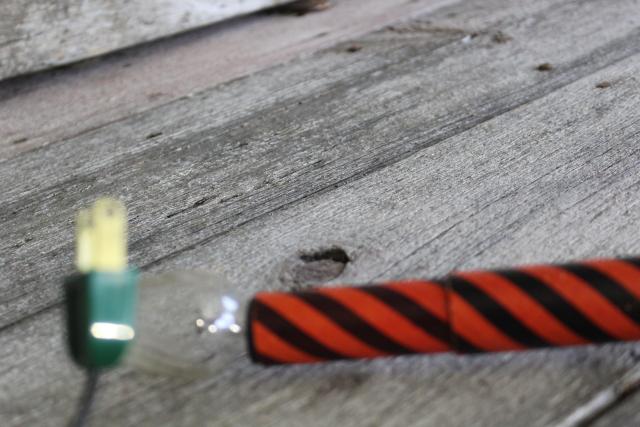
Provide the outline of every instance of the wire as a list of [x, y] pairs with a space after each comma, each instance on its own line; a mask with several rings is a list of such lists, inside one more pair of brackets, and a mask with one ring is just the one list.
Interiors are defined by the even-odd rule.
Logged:
[[82, 427], [86, 425], [86, 421], [90, 412], [92, 404], [94, 400], [95, 394], [97, 388], [99, 376], [99, 371], [95, 369], [89, 369], [87, 372], [85, 386], [78, 405], [76, 416], [70, 421], [69, 427]]

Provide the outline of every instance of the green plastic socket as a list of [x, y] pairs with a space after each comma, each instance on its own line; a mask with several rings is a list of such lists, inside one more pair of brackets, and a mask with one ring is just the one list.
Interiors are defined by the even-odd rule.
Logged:
[[112, 367], [118, 364], [122, 359], [135, 336], [135, 322], [138, 292], [137, 287], [139, 274], [137, 269], [128, 268], [120, 272], [91, 272], [74, 274], [65, 280], [65, 289], [67, 301], [67, 327], [70, 350], [73, 359], [81, 366], [94, 369]]

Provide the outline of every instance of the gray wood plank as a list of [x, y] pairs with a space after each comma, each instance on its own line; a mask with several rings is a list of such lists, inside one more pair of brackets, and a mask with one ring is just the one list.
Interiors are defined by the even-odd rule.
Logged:
[[[485, 122], [350, 183], [255, 220], [157, 266], [151, 270], [222, 266], [243, 293], [281, 286], [278, 279], [300, 252], [333, 246], [344, 247], [352, 260], [334, 282], [363, 282], [388, 278], [440, 274], [452, 269], [567, 260], [571, 258], [635, 253], [640, 249], [633, 232], [640, 221], [637, 203], [640, 188], [638, 136], [640, 132], [638, 101], [640, 55], [635, 55], [573, 82], [556, 91]], [[625, 344], [468, 357], [456, 356], [408, 357], [367, 362], [263, 369], [241, 360], [222, 371], [220, 377], [188, 383], [119, 371], [107, 375], [93, 421], [95, 425], [326, 425], [543, 426], [555, 422], [637, 362], [637, 344]], [[66, 391], [78, 387], [78, 376], [63, 355], [58, 307], [4, 331], [0, 336], [3, 360], [15, 360], [2, 374], [2, 408], [11, 425], [30, 424], [59, 425], [75, 403]], [[604, 80], [614, 83], [606, 91], [595, 86]], [[168, 327], [160, 314], [158, 329]], [[37, 408], [27, 402], [39, 401]]]
[[307, 55], [320, 49], [383, 27], [388, 24], [436, 9], [455, 0], [421, 0], [410, 2], [402, 0], [369, 0], [365, 9], [360, 0], [340, 0], [326, 11], [298, 16], [278, 14], [255, 14], [131, 49], [78, 65], [0, 83], [0, 153], [0, 161], [28, 150], [74, 136], [176, 99], [284, 62], [300, 55]]
[[[343, 45], [266, 72], [216, 88], [0, 163], [0, 181], [4, 185], [0, 208], [2, 260], [0, 286], [0, 324], [5, 326], [60, 302], [60, 289], [50, 284], [48, 278], [59, 278], [70, 271], [72, 217], [75, 211], [99, 194], [120, 194], [131, 207], [132, 259], [143, 268], [160, 264], [176, 254], [193, 249], [238, 226], [293, 203], [350, 182], [514, 108], [523, 105], [640, 50], [635, 1], [621, 1], [613, 7], [596, 2], [537, 2], [529, 6], [496, 0], [488, 5], [465, 4], [444, 8], [426, 20], [377, 33], [359, 40], [364, 49], [353, 54]], [[498, 29], [514, 37], [511, 43], [496, 43], [494, 36]], [[551, 72], [536, 71], [536, 65], [542, 62], [557, 64]], [[614, 28], [606, 24], [611, 21], [621, 21]]]
[[[618, 405], [597, 418], [592, 425], [594, 427], [622, 427], [640, 425], [640, 416], [637, 409], [640, 402], [640, 395], [636, 392], [626, 399], [621, 401]], [[637, 360], [637, 352], [635, 356]]]
[[172, 0], [159, 2], [155, 1], [93, 0], [30, 1], [11, 0], [3, 2], [0, 9], [0, 79], [49, 68], [92, 57], [115, 50], [252, 12], [284, 3], [290, 0], [193, 0], [188, 2]]

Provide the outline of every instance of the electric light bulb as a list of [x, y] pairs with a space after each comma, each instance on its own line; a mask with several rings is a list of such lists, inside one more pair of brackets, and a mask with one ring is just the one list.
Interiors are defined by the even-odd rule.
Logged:
[[154, 275], [143, 275], [139, 285], [138, 315], [135, 330], [136, 336], [126, 360], [129, 365], [144, 371], [177, 376], [196, 377], [214, 374], [215, 370], [246, 354], [245, 312], [246, 306], [222, 273], [206, 271], [183, 271]]

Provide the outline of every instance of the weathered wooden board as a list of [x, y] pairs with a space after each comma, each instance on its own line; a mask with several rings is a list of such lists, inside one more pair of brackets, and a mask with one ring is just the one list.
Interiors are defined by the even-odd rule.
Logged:
[[57, 66], [92, 57], [129, 46], [202, 26], [247, 13], [285, 3], [292, 0], [192, 0], [188, 1], [172, 0], [155, 1], [99, 0], [24, 1], [20, 0], [7, 0], [0, 5], [0, 79]]
[[[443, 9], [436, 17], [442, 24], [413, 23], [416, 30], [387, 30], [362, 39], [363, 50], [352, 54], [345, 45], [194, 96], [0, 163], [0, 180], [3, 184], [0, 242], [5, 257], [0, 284], [0, 325], [5, 325], [60, 301], [60, 291], [43, 278], [62, 276], [70, 267], [73, 213], [99, 194], [119, 194], [132, 206], [132, 259], [141, 266], [161, 263], [166, 258], [207, 241], [243, 223], [304, 198], [352, 180], [543, 95], [640, 50], [638, 22], [625, 16], [635, 10], [636, 2], [621, 2], [616, 9], [589, 2], [536, 3], [530, 6], [497, 7], [503, 3], [497, 0], [493, 7], [469, 5]], [[499, 29], [515, 38], [511, 43], [495, 43], [494, 34]], [[481, 34], [465, 44], [462, 22]], [[535, 65], [548, 61], [557, 65], [553, 72], [538, 72]], [[615, 29], [608, 29], [607, 20], [621, 20]], [[455, 10], [459, 14], [454, 19], [446, 16]], [[568, 23], [564, 14], [575, 16]], [[578, 46], [572, 36], [583, 41]]]
[[[521, 262], [558, 261], [576, 257], [636, 252], [640, 249], [632, 231], [640, 221], [637, 200], [640, 177], [635, 171], [640, 161], [637, 139], [640, 129], [640, 118], [626, 112], [637, 110], [639, 54], [531, 103], [490, 120], [357, 181], [252, 222], [168, 262], [167, 268], [224, 266], [245, 291], [277, 285], [282, 272], [298, 253], [330, 246], [344, 247], [352, 259], [337, 281], [367, 281], [375, 279], [439, 274], [454, 268], [503, 265]], [[440, 356], [432, 358], [412, 357], [366, 363], [344, 363], [327, 366], [261, 369], [239, 362], [217, 379], [188, 384], [117, 372], [106, 379], [94, 424], [196, 425], [206, 421], [214, 425], [436, 425], [440, 426], [485, 425], [543, 426], [562, 416], [636, 362], [637, 345], [613, 345], [569, 350], [555, 350], [477, 357]], [[21, 394], [6, 411], [18, 425], [50, 413], [51, 426], [58, 424], [73, 407], [73, 400], [59, 397], [79, 379], [59, 351], [43, 355], [41, 345], [60, 348], [58, 309], [4, 331], [0, 347], [22, 362], [3, 376], [3, 395], [16, 395], [10, 384], [20, 384]], [[616, 83], [604, 91], [594, 86], [606, 79]], [[35, 399], [41, 403], [36, 410], [26, 403]]]
[[[278, 14], [260, 14], [229, 21], [154, 43], [150, 43], [98, 60], [34, 75], [15, 81], [0, 82], [0, 161], [28, 150], [74, 136], [179, 98], [278, 64], [297, 56], [310, 54], [317, 50], [382, 27], [388, 24], [436, 9], [455, 0], [420, 0], [409, 2], [402, 0], [367, 0], [367, 7], [363, 9], [361, 0], [342, 0], [332, 3], [332, 7], [326, 11], [298, 16]], [[39, 118], [35, 127], [33, 117]]]
[[[60, 331], [59, 291], [52, 282], [65, 273], [70, 259], [70, 221], [73, 211], [100, 193], [123, 194], [131, 206], [134, 259], [154, 272], [181, 267], [222, 265], [244, 293], [279, 285], [290, 269], [299, 252], [340, 245], [353, 258], [336, 281], [356, 281], [443, 273], [451, 269], [636, 252], [638, 165], [638, 26], [635, 2], [537, 2], [531, 5], [496, 0], [477, 6], [464, 3], [444, 9], [424, 20], [361, 38], [362, 51], [348, 53], [345, 45], [195, 96], [1, 163], [2, 205], [2, 261], [3, 330], [0, 336], [0, 358], [13, 361], [0, 372], [0, 409], [10, 425], [61, 425], [75, 403], [68, 390], [79, 388], [79, 376], [64, 357]], [[219, 378], [187, 384], [118, 371], [107, 376], [94, 420], [96, 425], [455, 425], [547, 425], [635, 363], [634, 345], [611, 346], [478, 357], [417, 357], [313, 367], [261, 369], [240, 361]], [[556, 65], [549, 73], [534, 69], [542, 61]], [[613, 84], [604, 90], [594, 87], [605, 79]]]

